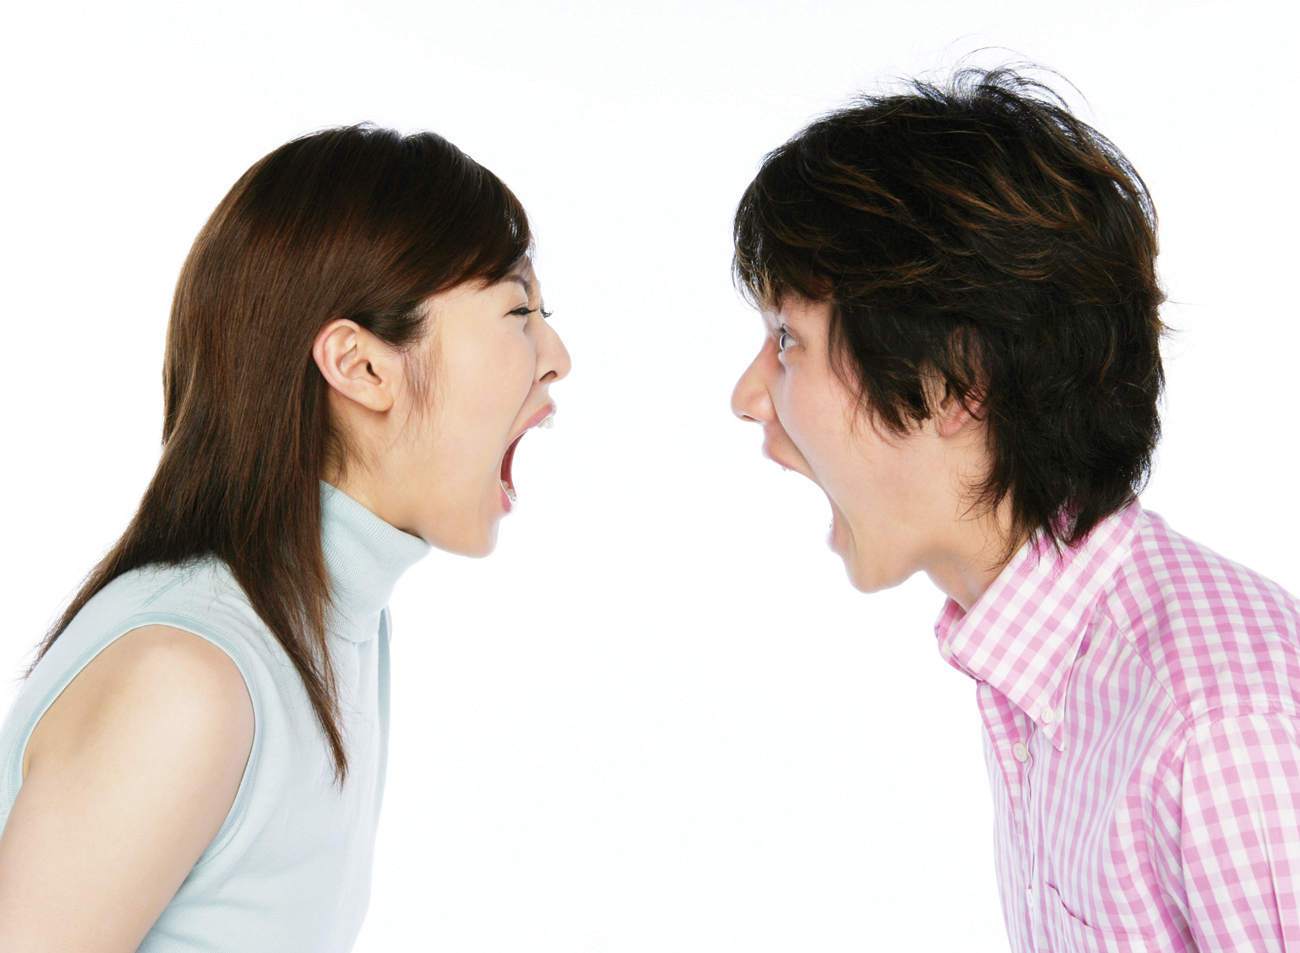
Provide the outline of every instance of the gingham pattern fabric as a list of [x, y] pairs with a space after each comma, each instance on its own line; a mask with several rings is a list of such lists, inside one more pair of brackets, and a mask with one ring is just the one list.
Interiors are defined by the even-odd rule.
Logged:
[[1173, 532], [1158, 516], [1133, 503], [1098, 526], [1083, 543], [1059, 556], [1039, 538], [1022, 549], [968, 613], [949, 600], [936, 626], [940, 652], [976, 680], [995, 815], [996, 868], [1011, 945], [1016, 953], [1119, 951], [1300, 951], [1300, 603], [1279, 586]]

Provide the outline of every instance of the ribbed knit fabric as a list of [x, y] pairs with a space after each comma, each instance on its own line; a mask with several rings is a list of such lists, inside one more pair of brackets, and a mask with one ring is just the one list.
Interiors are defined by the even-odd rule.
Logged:
[[38, 719], [84, 666], [115, 639], [136, 627], [162, 623], [194, 633], [223, 649], [239, 667], [249, 690], [255, 717], [254, 741], [243, 778], [227, 818], [139, 948], [142, 953], [326, 953], [350, 950], [368, 905], [373, 843], [383, 790], [388, 735], [389, 635], [387, 604], [397, 578], [431, 548], [425, 541], [395, 528], [335, 487], [322, 482], [323, 549], [335, 604], [327, 625], [350, 773], [341, 791], [333, 782], [333, 759], [299, 676], [222, 561], [212, 557], [180, 566], [149, 566], [121, 575], [98, 593], [81, 610], [33, 671], [0, 730], [0, 830], [20, 789], [23, 752]]

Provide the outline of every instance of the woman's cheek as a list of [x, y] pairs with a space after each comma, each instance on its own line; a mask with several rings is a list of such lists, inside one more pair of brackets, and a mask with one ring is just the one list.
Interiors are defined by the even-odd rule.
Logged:
[[510, 392], [516, 406], [516, 410], [520, 409], [532, 387], [536, 366], [536, 353], [531, 341], [520, 334], [520, 340], [516, 340], [510, 350], [508, 360], [503, 360], [498, 354], [498, 376], [502, 387]]

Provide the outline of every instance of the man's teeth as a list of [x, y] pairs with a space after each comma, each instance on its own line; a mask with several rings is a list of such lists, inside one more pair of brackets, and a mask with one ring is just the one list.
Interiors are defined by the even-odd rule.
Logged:
[[550, 429], [554, 428], [554, 415], [547, 417], [537, 425], [539, 428]]
[[510, 501], [513, 502], [517, 500], [516, 490], [512, 487], [504, 481], [506, 480], [500, 480], [500, 484]]

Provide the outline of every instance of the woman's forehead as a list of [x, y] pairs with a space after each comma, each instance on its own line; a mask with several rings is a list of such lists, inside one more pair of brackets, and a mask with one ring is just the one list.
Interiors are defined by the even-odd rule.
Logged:
[[525, 258], [512, 267], [496, 284], [501, 285], [509, 283], [517, 283], [531, 299], [539, 290], [539, 285], [530, 259]]
[[507, 277], [521, 277], [531, 286], [535, 286], [537, 280], [533, 264], [531, 257], [525, 256], [518, 261], [510, 270]]

